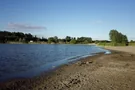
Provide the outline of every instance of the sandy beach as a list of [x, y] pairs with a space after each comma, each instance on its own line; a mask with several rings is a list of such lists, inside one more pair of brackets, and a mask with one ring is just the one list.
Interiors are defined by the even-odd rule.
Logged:
[[[3, 83], [0, 84], [0, 90], [135, 90], [135, 47], [105, 47], [108, 49], [112, 50], [112, 54], [107, 55], [101, 54], [94, 56], [85, 58], [78, 61], [74, 63], [62, 66], [47, 75], [43, 75], [29, 79], [22, 79], [14, 80]], [[113, 51], [113, 50], [117, 50], [118, 51]]]
[[119, 46], [113, 47], [109, 46], [105, 46], [106, 50], [107, 49], [113, 50], [126, 52], [130, 53], [135, 54], [135, 46], [125, 46], [127, 47], [123, 46]]

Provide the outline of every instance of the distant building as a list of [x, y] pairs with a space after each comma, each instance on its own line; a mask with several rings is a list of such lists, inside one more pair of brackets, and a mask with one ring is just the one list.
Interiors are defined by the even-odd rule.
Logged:
[[32, 41], [34, 40], [30, 40], [30, 43], [34, 42]]

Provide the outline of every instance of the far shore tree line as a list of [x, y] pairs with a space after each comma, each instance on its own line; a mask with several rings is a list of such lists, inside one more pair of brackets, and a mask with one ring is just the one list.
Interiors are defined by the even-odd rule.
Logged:
[[29, 33], [15, 32], [4, 31], [0, 31], [0, 43], [8, 43], [12, 42], [23, 43], [42, 43], [57, 44], [85, 44], [92, 43], [92, 38], [90, 37], [78, 37], [78, 38], [67, 36], [64, 38], [58, 38], [57, 36], [46, 38], [42, 37], [42, 38], [35, 36]]
[[116, 30], [110, 30], [109, 34], [110, 40], [111, 41], [105, 40], [92, 40], [92, 38], [90, 37], [78, 37], [78, 38], [67, 36], [64, 38], [58, 38], [57, 36], [46, 38], [42, 37], [42, 38], [36, 36], [29, 33], [17, 32], [1, 31], [0, 32], [0, 43], [9, 43], [13, 42], [18, 43], [40, 43], [55, 44], [89, 44], [94, 43], [98, 45], [107, 46], [120, 46], [135, 45], [135, 41], [131, 40], [129, 43], [128, 40], [127, 36]]

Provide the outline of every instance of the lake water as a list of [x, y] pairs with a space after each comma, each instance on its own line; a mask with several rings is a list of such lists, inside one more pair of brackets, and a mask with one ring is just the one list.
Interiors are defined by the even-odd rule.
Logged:
[[55, 68], [63, 64], [64, 64], [78, 60], [78, 59], [93, 55], [100, 52], [111, 53], [107, 50], [105, 50], [99, 47], [98, 47], [91, 45], [56, 45], [38, 44], [0, 44], [0, 81], [9, 80], [9, 79], [18, 78], [24, 78], [31, 77], [39, 75], [44, 72], [46, 72]]

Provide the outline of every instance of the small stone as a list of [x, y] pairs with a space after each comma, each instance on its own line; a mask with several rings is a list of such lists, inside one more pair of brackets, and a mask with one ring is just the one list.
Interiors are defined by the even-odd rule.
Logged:
[[86, 64], [89, 64], [89, 62], [86, 62]]

